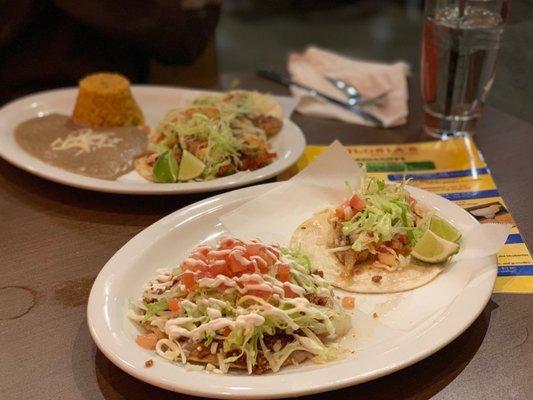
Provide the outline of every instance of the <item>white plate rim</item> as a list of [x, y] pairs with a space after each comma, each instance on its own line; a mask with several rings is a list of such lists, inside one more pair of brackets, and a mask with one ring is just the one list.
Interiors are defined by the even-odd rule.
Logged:
[[[88, 177], [66, 171], [43, 162], [27, 153], [17, 145], [13, 138], [13, 124], [10, 124], [10, 116], [18, 110], [31, 107], [32, 103], [42, 102], [53, 96], [67, 96], [72, 98], [72, 105], [76, 97], [77, 88], [70, 87], [43, 91], [27, 95], [9, 102], [0, 108], [0, 130], [5, 133], [0, 139], [0, 157], [11, 164], [34, 175], [54, 182], [73, 187], [94, 191], [110, 193], [145, 195], [164, 195], [202, 193], [229, 189], [244, 186], [266, 180], [280, 174], [292, 166], [301, 156], [305, 150], [306, 140], [302, 131], [294, 122], [287, 118], [284, 119], [284, 127], [278, 135], [288, 146], [290, 150], [284, 158], [280, 157], [270, 165], [257, 170], [215, 179], [210, 181], [167, 184], [155, 184], [148, 182], [131, 182], [111, 181]], [[157, 92], [167, 95], [186, 88], [173, 87], [154, 85], [131, 85], [135, 98], [143, 96], [143, 92], [149, 94]], [[36, 117], [35, 113], [28, 112], [27, 118]], [[51, 108], [48, 112], [54, 112]]]
[[[437, 352], [462, 334], [479, 316], [489, 301], [497, 274], [496, 256], [487, 258], [487, 264], [491, 269], [483, 275], [482, 297], [477, 291], [474, 296], [467, 290], [468, 284], [451, 304], [450, 314], [452, 310], [463, 310], [464, 302], [470, 308], [468, 313], [460, 314], [460, 318], [443, 316], [429, 332], [425, 332], [420, 341], [431, 341], [433, 345], [414, 353], [411, 357], [391, 363], [385, 367], [357, 376], [344, 376], [333, 381], [319, 382], [313, 385], [288, 391], [274, 385], [268, 390], [256, 390], [250, 387], [244, 392], [238, 388], [230, 388], [221, 393], [207, 387], [190, 386], [185, 382], [168, 382], [149, 377], [139, 368], [120, 358], [102, 339], [102, 315], [101, 308], [103, 304], [102, 295], [105, 291], [107, 280], [120, 265], [121, 260], [131, 251], [137, 248], [151, 237], [155, 237], [160, 230], [190, 218], [196, 218], [225, 202], [236, 202], [240, 199], [256, 196], [280, 183], [270, 183], [232, 191], [197, 202], [179, 210], [159, 220], [135, 236], [118, 251], [105, 265], [94, 282], [89, 298], [87, 309], [87, 319], [90, 333], [98, 347], [109, 360], [127, 373], [147, 383], [169, 390], [185, 394], [215, 398], [276, 398], [305, 395], [339, 389], [382, 377], [409, 366]], [[436, 333], [444, 322], [452, 332], [443, 336]], [[269, 374], [260, 377], [269, 379], [271, 383], [276, 383], [276, 374]], [[410, 187], [416, 192], [431, 196], [439, 196], [423, 190]]]

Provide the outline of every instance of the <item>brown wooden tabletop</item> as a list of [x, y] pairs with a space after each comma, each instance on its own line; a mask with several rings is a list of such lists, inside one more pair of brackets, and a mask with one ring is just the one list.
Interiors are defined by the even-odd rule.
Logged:
[[[212, 195], [166, 196], [132, 196], [97, 193], [62, 186], [28, 174], [0, 160], [0, 399], [183, 399], [191, 397], [162, 390], [135, 379], [118, 369], [97, 350], [89, 334], [86, 322], [86, 304], [91, 285], [99, 271], [111, 256], [133, 236], [155, 221], [183, 206]], [[386, 377], [353, 387], [308, 397], [314, 399], [526, 399], [533, 393], [533, 342], [528, 332], [533, 331], [533, 295], [494, 295], [478, 319], [455, 341], [423, 361]], [[527, 243], [533, 243], [533, 176], [532, 172], [533, 126], [489, 107], [484, 113], [476, 140]], [[296, 115], [292, 118], [303, 130], [310, 144], [328, 144], [336, 137], [346, 144], [379, 143], [397, 143], [422, 140], [417, 84], [411, 81], [410, 119], [406, 126], [388, 130], [380, 130]], [[250, 74], [239, 74], [241, 86], [283, 94], [286, 89]], [[224, 76], [221, 83], [224, 87], [233, 77]]]

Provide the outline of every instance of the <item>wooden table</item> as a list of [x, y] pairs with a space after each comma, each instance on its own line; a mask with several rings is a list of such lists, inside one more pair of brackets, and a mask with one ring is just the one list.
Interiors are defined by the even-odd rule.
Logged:
[[[95, 193], [66, 187], [37, 178], [0, 160], [0, 399], [175, 399], [188, 397], [156, 388], [130, 377], [112, 364], [96, 348], [86, 327], [86, 302], [93, 280], [107, 260], [133, 236], [155, 221], [179, 208], [211, 195], [143, 197]], [[309, 397], [315, 399], [504, 399], [527, 399], [533, 392], [533, 347], [529, 332], [533, 330], [533, 295], [493, 295], [487, 307], [469, 329], [449, 345], [429, 358], [389, 376], [357, 386]], [[495, 179], [527, 242], [533, 243], [533, 180], [531, 154], [533, 147], [533, 126], [489, 107], [484, 114], [476, 140], [493, 172]], [[327, 144], [337, 137], [347, 144], [370, 143], [395, 143], [421, 140], [419, 105], [416, 84], [412, 84], [411, 114], [408, 125], [397, 129], [379, 130], [296, 115], [292, 118], [303, 130], [310, 144]], [[285, 89], [249, 74], [239, 74], [242, 87], [285, 93]], [[221, 83], [227, 84], [233, 77], [224, 76]]]

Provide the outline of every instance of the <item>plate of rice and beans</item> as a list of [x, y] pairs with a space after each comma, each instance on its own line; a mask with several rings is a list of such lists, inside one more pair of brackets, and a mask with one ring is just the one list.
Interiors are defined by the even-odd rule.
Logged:
[[97, 73], [81, 79], [77, 88], [59, 89], [30, 95], [9, 103], [0, 109], [0, 127], [4, 134], [0, 138], [0, 156], [14, 165], [43, 178], [71, 186], [97, 191], [132, 194], [175, 194], [213, 191], [245, 185], [267, 179], [279, 174], [297, 161], [305, 147], [305, 139], [300, 129], [288, 119], [290, 112], [289, 99], [252, 91], [236, 90], [225, 92], [209, 92], [160, 86], [132, 85], [123, 75], [108, 73]]

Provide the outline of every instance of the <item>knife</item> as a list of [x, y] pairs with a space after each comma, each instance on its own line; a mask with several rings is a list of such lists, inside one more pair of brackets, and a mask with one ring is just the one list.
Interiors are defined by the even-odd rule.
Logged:
[[257, 71], [257, 74], [262, 77], [269, 79], [289, 87], [290, 86], [295, 86], [307, 91], [311, 95], [315, 97], [320, 98], [344, 108], [368, 121], [373, 123], [378, 127], [383, 127], [381, 120], [365, 110], [364, 110], [356, 105], [352, 106], [344, 102], [332, 97], [304, 84], [294, 81], [287, 75], [271, 69], [266, 69]]

